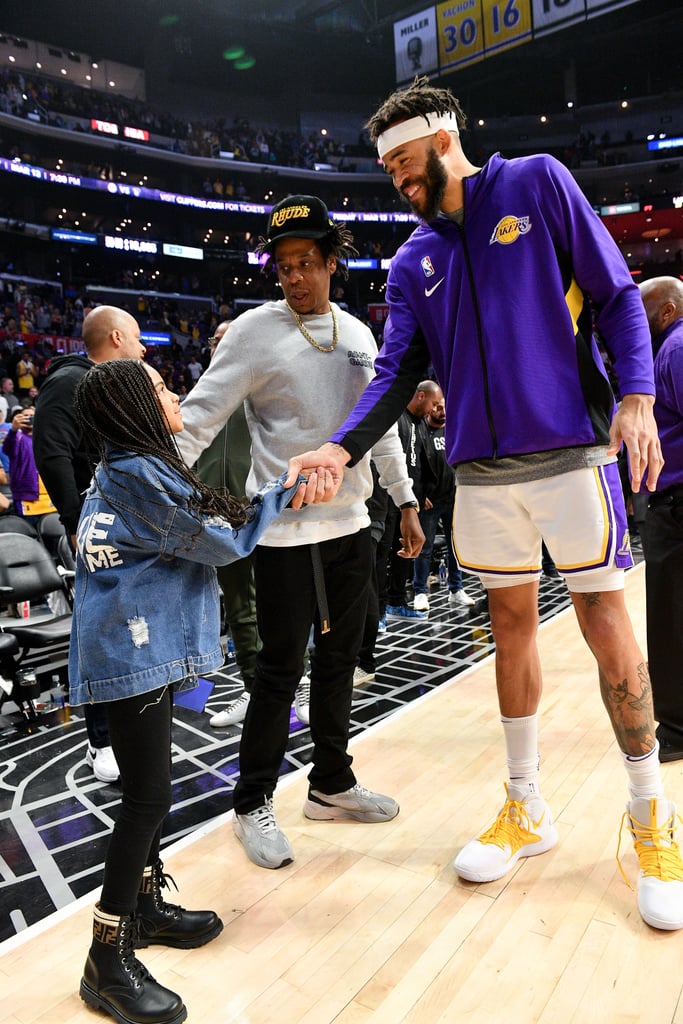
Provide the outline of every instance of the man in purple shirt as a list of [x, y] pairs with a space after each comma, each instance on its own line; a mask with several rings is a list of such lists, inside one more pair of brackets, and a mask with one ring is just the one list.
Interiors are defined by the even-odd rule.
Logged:
[[665, 462], [654, 492], [650, 497], [642, 534], [646, 565], [647, 632], [649, 665], [661, 762], [683, 759], [683, 476], [683, 282], [675, 277], [658, 277], [641, 283], [640, 290], [650, 328], [653, 345], [656, 397], [654, 412]]

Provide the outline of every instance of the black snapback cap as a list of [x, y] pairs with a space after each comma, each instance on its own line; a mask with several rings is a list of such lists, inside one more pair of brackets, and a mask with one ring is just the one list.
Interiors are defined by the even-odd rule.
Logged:
[[265, 252], [271, 253], [274, 243], [283, 238], [303, 238], [320, 239], [326, 237], [334, 228], [334, 223], [331, 219], [325, 203], [317, 197], [304, 195], [295, 195], [288, 197], [275, 205], [271, 210], [267, 232], [267, 243], [264, 247]]

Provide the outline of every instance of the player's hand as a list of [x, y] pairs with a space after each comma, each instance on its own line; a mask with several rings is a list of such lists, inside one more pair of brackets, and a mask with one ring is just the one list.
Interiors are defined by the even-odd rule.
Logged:
[[656, 424], [653, 413], [654, 397], [650, 395], [630, 394], [624, 396], [611, 425], [610, 432], [610, 443], [607, 451], [607, 455], [616, 455], [619, 451], [622, 441], [626, 449], [629, 465], [632, 489], [634, 493], [639, 491], [643, 475], [647, 469], [647, 488], [651, 491], [655, 491], [657, 480], [664, 463]]
[[351, 456], [339, 445], [328, 443], [316, 450], [306, 452], [289, 459], [288, 475], [284, 486], [294, 486], [299, 475], [306, 476], [308, 483], [300, 485], [290, 506], [295, 509], [301, 508], [303, 504], [314, 504], [326, 502], [334, 498], [343, 480], [344, 466]]

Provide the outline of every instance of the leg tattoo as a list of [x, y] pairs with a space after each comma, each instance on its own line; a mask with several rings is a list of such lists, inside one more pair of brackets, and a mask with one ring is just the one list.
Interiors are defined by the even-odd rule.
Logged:
[[629, 689], [628, 677], [615, 684], [609, 682], [601, 668], [599, 672], [601, 694], [611, 720], [617, 740], [622, 750], [633, 755], [646, 754], [653, 749], [655, 742], [652, 706], [651, 687], [647, 665], [643, 661], [636, 666], [638, 679], [635, 687], [640, 693], [632, 693]]

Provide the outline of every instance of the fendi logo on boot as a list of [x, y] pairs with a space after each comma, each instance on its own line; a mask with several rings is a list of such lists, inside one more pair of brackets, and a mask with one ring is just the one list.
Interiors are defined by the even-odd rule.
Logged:
[[118, 916], [108, 915], [96, 909], [94, 914], [93, 925], [93, 938], [102, 944], [115, 946], [117, 941], [117, 936], [120, 920]]

